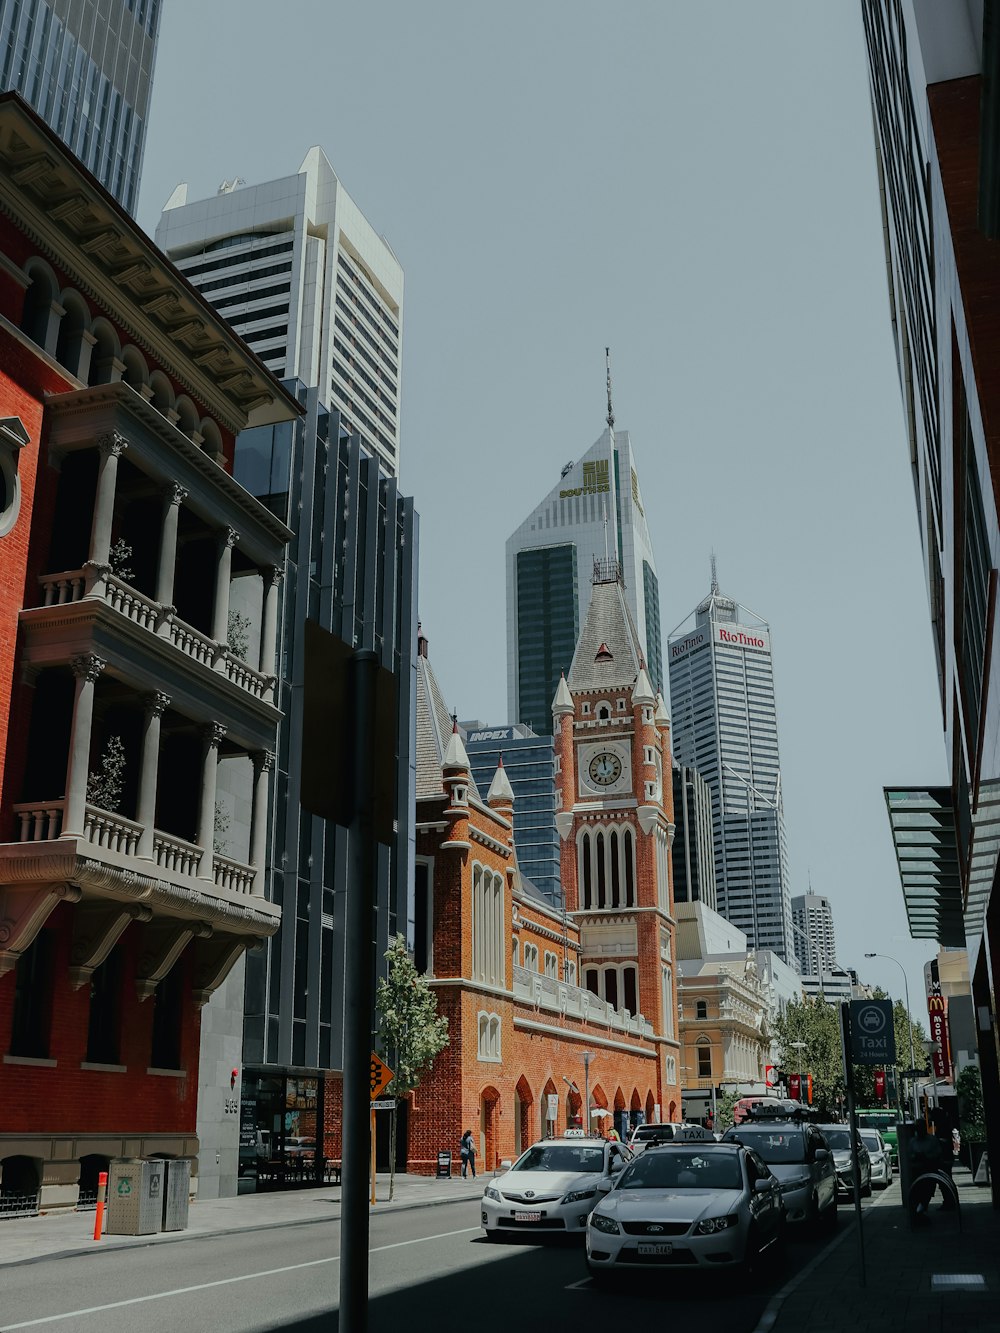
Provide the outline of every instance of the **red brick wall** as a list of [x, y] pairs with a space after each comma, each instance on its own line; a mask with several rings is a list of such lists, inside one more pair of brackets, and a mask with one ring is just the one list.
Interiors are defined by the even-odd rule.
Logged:
[[[185, 1077], [149, 1075], [153, 998], [140, 1003], [135, 994], [135, 975], [140, 936], [138, 927], [131, 925], [116, 947], [122, 956], [119, 1063], [127, 1066], [127, 1073], [109, 1073], [79, 1069], [85, 1059], [89, 1013], [89, 986], [73, 991], [68, 978], [73, 907], [63, 903], [52, 913], [45, 928], [53, 933], [53, 985], [49, 1056], [57, 1061], [55, 1068], [0, 1063], [0, 1132], [36, 1134], [78, 1132], [194, 1134], [196, 1130], [200, 1013], [190, 1002], [183, 1009], [180, 1061]], [[14, 971], [0, 978], [0, 1051], [8, 1051], [13, 1010]], [[190, 950], [174, 965], [182, 970], [186, 994], [190, 995]]]

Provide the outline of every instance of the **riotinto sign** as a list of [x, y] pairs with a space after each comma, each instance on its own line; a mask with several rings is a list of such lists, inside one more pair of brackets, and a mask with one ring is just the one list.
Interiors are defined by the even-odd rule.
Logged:
[[891, 1000], [856, 1000], [850, 1002], [851, 1055], [853, 1063], [881, 1066], [896, 1064], [896, 1054], [893, 1018], [893, 1005]]

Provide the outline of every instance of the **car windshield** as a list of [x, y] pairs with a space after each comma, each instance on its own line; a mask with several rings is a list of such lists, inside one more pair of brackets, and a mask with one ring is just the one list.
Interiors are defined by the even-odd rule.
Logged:
[[830, 1128], [823, 1128], [822, 1132], [830, 1147], [838, 1151], [850, 1150], [851, 1144], [850, 1134], [848, 1129]]
[[637, 1127], [632, 1137], [636, 1141], [655, 1138], [669, 1139], [673, 1137], [674, 1131], [673, 1127], [669, 1125], [647, 1125]]
[[882, 1145], [880, 1142], [878, 1133], [875, 1131], [866, 1131], [862, 1130], [860, 1133], [862, 1141], [869, 1150], [882, 1151]]
[[805, 1161], [805, 1152], [802, 1132], [798, 1130], [790, 1131], [777, 1128], [758, 1128], [750, 1129], [742, 1125], [735, 1137], [756, 1151], [766, 1162], [774, 1164], [798, 1163]]
[[671, 1150], [658, 1151], [654, 1149], [645, 1152], [628, 1166], [620, 1178], [619, 1189], [690, 1189], [736, 1190], [742, 1188], [742, 1178], [737, 1154], [725, 1152], [710, 1153], [702, 1151], [678, 1152]]
[[599, 1173], [603, 1171], [604, 1152], [602, 1148], [594, 1146], [563, 1144], [546, 1144], [533, 1146], [514, 1164], [513, 1171], [595, 1172]]

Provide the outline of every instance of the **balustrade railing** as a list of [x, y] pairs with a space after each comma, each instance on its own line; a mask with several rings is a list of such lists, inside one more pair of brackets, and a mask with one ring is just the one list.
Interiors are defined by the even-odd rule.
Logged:
[[119, 815], [89, 804], [85, 807], [84, 830], [88, 841], [97, 846], [128, 855], [136, 855], [143, 825]]
[[593, 992], [514, 964], [513, 971], [513, 990], [515, 997], [529, 1000], [540, 1008], [580, 1018], [639, 1035], [650, 1035], [654, 1029], [641, 1014], [631, 1015], [627, 1010], [618, 1010]]
[[272, 687], [273, 677], [266, 676], [250, 667], [241, 659], [233, 656], [231, 652], [226, 656], [225, 667], [225, 673], [228, 679], [232, 681], [258, 698], [262, 698], [269, 693]]
[[13, 809], [19, 825], [19, 841], [24, 842], [46, 841], [60, 837], [65, 802], [61, 800], [52, 802], [22, 803], [14, 805]]
[[197, 877], [204, 853], [202, 848], [177, 837], [155, 830], [153, 837], [153, 858], [156, 865], [167, 871], [193, 877]]
[[39, 580], [42, 589], [43, 605], [48, 606], [68, 604], [80, 600], [84, 594], [87, 576], [85, 571], [81, 569], [62, 573], [41, 576]]
[[218, 645], [210, 638], [175, 616], [171, 616], [167, 628], [167, 639], [187, 655], [210, 666], [214, 664], [218, 651]]
[[115, 609], [132, 621], [150, 630], [155, 631], [162, 618], [162, 609], [159, 604], [123, 581], [109, 574], [105, 579], [105, 600]]
[[254, 881], [256, 876], [256, 869], [223, 856], [215, 855], [213, 859], [213, 877], [216, 885], [228, 891], [248, 895], [252, 894]]

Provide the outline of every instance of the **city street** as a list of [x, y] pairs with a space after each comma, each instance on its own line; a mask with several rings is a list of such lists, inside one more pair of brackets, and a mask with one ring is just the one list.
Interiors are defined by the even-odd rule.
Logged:
[[[79, 1330], [83, 1333], [116, 1333], [141, 1327], [151, 1333], [189, 1327], [223, 1333], [276, 1329], [329, 1330], [337, 1325], [339, 1222], [333, 1220], [232, 1235], [211, 1236], [152, 1246], [51, 1259], [0, 1268], [0, 1332], [30, 1328]], [[516, 1323], [530, 1307], [532, 1320], [554, 1323], [584, 1319], [642, 1321], [669, 1291], [671, 1318], [704, 1319], [707, 1312], [731, 1333], [750, 1333], [771, 1295], [820, 1251], [817, 1242], [792, 1241], [784, 1271], [749, 1285], [696, 1275], [643, 1275], [620, 1291], [596, 1291], [586, 1276], [580, 1242], [488, 1244], [481, 1238], [476, 1202], [465, 1201], [371, 1217], [370, 1326], [372, 1333], [391, 1333], [403, 1325], [432, 1326], [441, 1333], [464, 1333], [488, 1304], [492, 1320]], [[841, 1226], [848, 1225], [849, 1209], [842, 1208]]]

